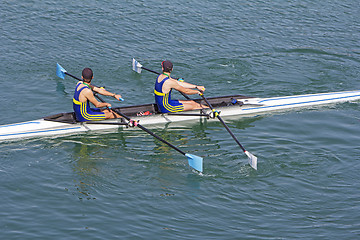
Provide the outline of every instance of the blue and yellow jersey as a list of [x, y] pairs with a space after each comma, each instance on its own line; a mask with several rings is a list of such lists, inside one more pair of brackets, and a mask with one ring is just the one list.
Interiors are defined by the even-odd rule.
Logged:
[[167, 92], [166, 94], [162, 92], [162, 88], [165, 81], [169, 79], [169, 77], [164, 78], [160, 83], [158, 81], [159, 75], [156, 80], [155, 85], [154, 94], [155, 92], [155, 97], [156, 105], [157, 103], [159, 109], [162, 113], [183, 111], [184, 107], [182, 103], [181, 103], [177, 100], [172, 100], [171, 97], [171, 89], [168, 94]]
[[88, 100], [84, 103], [79, 101], [79, 96], [82, 90], [86, 89], [84, 88], [88, 88], [90, 87], [86, 86], [83, 87], [78, 90], [78, 88], [81, 83], [82, 82], [78, 83], [75, 89], [75, 91], [73, 99], [73, 108], [76, 116], [76, 120], [80, 122], [89, 121], [100, 120], [104, 120], [105, 118], [105, 113], [101, 112], [101, 110], [97, 108], [90, 108], [90, 104]]

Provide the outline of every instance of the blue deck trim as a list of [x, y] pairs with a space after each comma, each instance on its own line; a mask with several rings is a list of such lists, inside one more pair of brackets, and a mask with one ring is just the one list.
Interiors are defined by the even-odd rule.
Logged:
[[[263, 106], [251, 108], [242, 109], [243, 111], [250, 110], [258, 109], [271, 108], [283, 106], [287, 106], [303, 104], [310, 103], [327, 101], [332, 100], [344, 99], [349, 98], [356, 97], [360, 97], [360, 94], [356, 94], [358, 95], [347, 96], [334, 98], [323, 99], [319, 100], [307, 101], [295, 103], [283, 104], [267, 106]], [[267, 99], [260, 101], [259, 100], [259, 104], [261, 102], [277, 100], [281, 99], [279, 98], [275, 98], [273, 99]], [[283, 99], [288, 99], [293, 98], [295, 97], [291, 97], [287, 98], [280, 98]], [[311, 95], [314, 96], [316, 95]], [[303, 95], [302, 97], [304, 97]]]
[[[315, 97], [319, 96], [336, 95], [342, 95], [345, 93], [347, 94], [352, 93], [356, 93], [359, 95], [354, 95], [356, 96], [360, 96], [360, 91], [350, 91], [346, 92], [341, 92], [323, 93], [315, 94], [303, 95], [299, 95], [283, 97], [278, 97], [270, 98], [259, 101], [259, 103], [268, 101], [279, 100], [289, 99], [304, 98]], [[331, 98], [334, 99], [339, 99], [343, 98], [354, 97], [354, 96], [344, 96], [346, 97], [336, 98]]]
[[27, 122], [19, 123], [4, 125], [0, 126], [0, 128], [10, 127], [17, 126], [25, 125], [30, 124], [40, 124], [40, 122], [38, 121], [30, 121], [32, 122]]
[[0, 135], [0, 137], [7, 136], [23, 135], [30, 134], [39, 133], [52, 132], [68, 130], [77, 129], [81, 128], [80, 125], [79, 127], [63, 128], [59, 129], [47, 130], [36, 131], [28, 132], [16, 133], [6, 134]]

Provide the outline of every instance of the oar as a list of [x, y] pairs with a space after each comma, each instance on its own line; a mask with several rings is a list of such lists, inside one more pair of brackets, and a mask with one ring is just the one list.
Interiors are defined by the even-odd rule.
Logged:
[[213, 108], [213, 107], [204, 95], [202, 91], [200, 89], [201, 94], [200, 95], [205, 101], [215, 115], [223, 125], [235, 141], [241, 148], [248, 157], [250, 166], [256, 170], [257, 170], [257, 157], [252, 154], [246, 150], [245, 149], [238, 140], [232, 132], [227, 125], [220, 116], [218, 111]]
[[[143, 69], [156, 74], [159, 75], [160, 75], [160, 73], [149, 69], [144, 67], [137, 61], [133, 58], [132, 63], [133, 70], [140, 74], [142, 69]], [[191, 100], [190, 97], [183, 93], [179, 91], [187, 100]], [[175, 78], [171, 77], [174, 79], [178, 80], [181, 78]]]
[[[133, 125], [136, 126], [154, 137], [159, 140], [166, 144], [187, 157], [189, 166], [200, 172], [204, 171], [203, 170], [203, 158], [192, 154], [186, 153], [181, 150], [177, 147], [173, 145], [154, 133], [143, 126], [137, 122]], [[133, 120], [132, 120], [127, 116], [121, 112], [115, 109], [111, 108], [111, 110], [118, 114], [130, 122], [134, 122]], [[105, 102], [101, 97], [96, 94], [95, 95], [101, 102]]]
[[[84, 81], [83, 80], [67, 72], [61, 65], [57, 63], [56, 73], [58, 77], [59, 77], [63, 79], [65, 78], [65, 75], [67, 75], [71, 77], [80, 81]], [[121, 101], [124, 101], [124, 99], [122, 98], [118, 99]], [[94, 84], [93, 86], [95, 86]]]
[[[186, 153], [181, 150], [175, 146], [158, 136], [154, 133], [149, 130], [136, 122], [135, 121], [135, 125], [149, 134], [166, 144], [174, 149], [187, 157], [189, 166], [200, 172], [204, 171], [203, 170], [203, 158], [192, 154]], [[62, 67], [58, 64], [57, 65], [56, 75], [63, 79], [64, 79], [65, 75], [65, 74], [74, 78], [78, 80], [83, 81], [82, 80], [75, 76], [69, 73]], [[134, 122], [129, 117], [117, 110], [116, 109], [108, 108], [108, 109], [113, 111], [129, 121], [130, 122]], [[95, 95], [101, 102], [105, 102], [101, 97], [96, 94]]]

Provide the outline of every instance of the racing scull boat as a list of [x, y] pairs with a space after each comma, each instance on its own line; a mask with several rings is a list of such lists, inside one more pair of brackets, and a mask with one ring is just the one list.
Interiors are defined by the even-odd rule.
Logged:
[[[360, 100], [360, 90], [356, 91], [349, 91], [287, 96], [282, 97], [262, 98], [249, 97], [241, 95], [237, 95], [207, 98], [214, 108], [221, 113], [221, 116], [225, 118], [230, 116], [247, 117], [264, 114], [269, 112], [280, 111], [291, 109], [342, 102]], [[5, 125], [0, 125], [0, 141], [13, 140], [34, 137], [73, 134], [91, 131], [112, 129], [121, 127], [128, 128], [128, 123], [124, 118], [92, 122], [76, 122], [73, 111], [65, 113], [61, 113], [45, 117], [37, 120]], [[205, 119], [214, 120], [210, 109], [206, 109], [163, 114], [158, 111], [156, 104], [147, 104], [143, 105], [139, 105], [114, 108], [135, 120], [139, 120], [141, 124], [145, 126], [152, 125], [164, 125], [171, 122], [190, 121]], [[195, 99], [195, 101], [203, 103], [203, 99]]]

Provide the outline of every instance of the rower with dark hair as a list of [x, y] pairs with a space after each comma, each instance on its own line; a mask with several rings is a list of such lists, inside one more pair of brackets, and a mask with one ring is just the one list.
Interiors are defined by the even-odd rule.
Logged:
[[156, 104], [158, 105], [159, 109], [162, 113], [171, 112], [175, 112], [206, 108], [208, 107], [200, 104], [192, 100], [175, 100], [171, 99], [171, 94], [172, 88], [186, 94], [192, 95], [193, 94], [198, 94], [202, 93], [198, 90], [193, 89], [199, 89], [205, 91], [205, 86], [199, 86], [189, 83], [182, 81], [178, 81], [170, 77], [170, 75], [173, 69], [173, 64], [169, 61], [166, 60], [161, 63], [162, 67], [162, 74], [158, 75], [155, 83], [155, 87], [154, 91]]
[[[73, 107], [76, 117], [77, 121], [83, 122], [86, 121], [101, 120], [115, 118], [119, 118], [119, 115], [106, 109], [103, 110], [99, 109], [105, 107], [110, 108], [112, 104], [99, 102], [95, 97], [93, 91], [102, 95], [107, 96], [111, 96], [115, 98], [120, 101], [121, 95], [109, 92], [103, 88], [96, 87], [90, 84], [93, 77], [93, 71], [89, 68], [84, 68], [82, 72], [82, 80], [84, 81], [79, 81], [76, 86], [73, 101]], [[97, 108], [90, 108], [90, 102], [96, 107]]]

